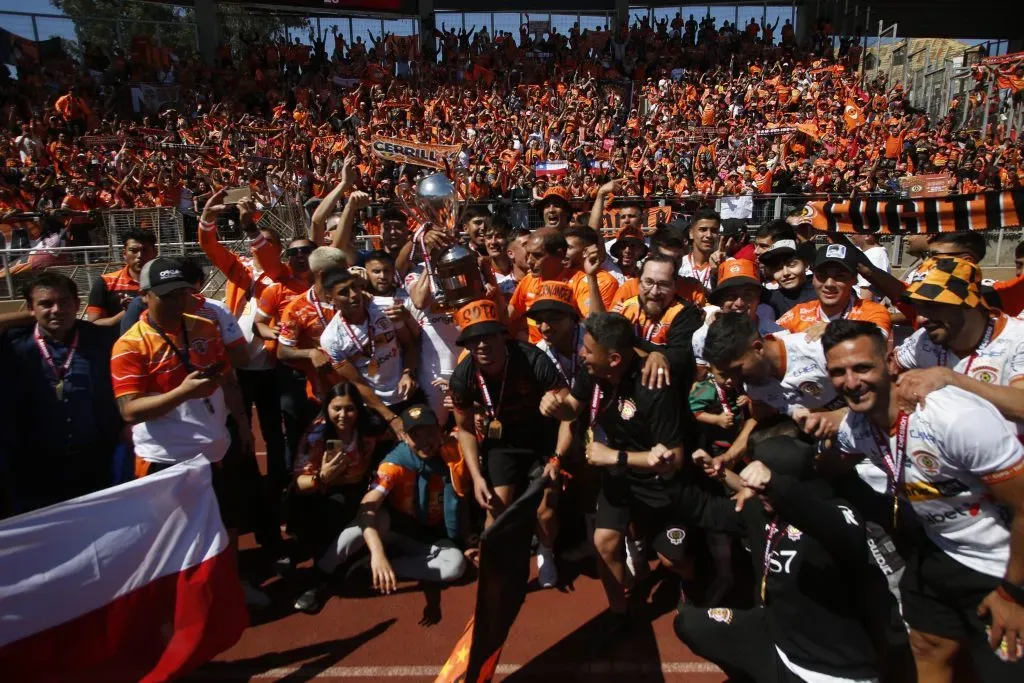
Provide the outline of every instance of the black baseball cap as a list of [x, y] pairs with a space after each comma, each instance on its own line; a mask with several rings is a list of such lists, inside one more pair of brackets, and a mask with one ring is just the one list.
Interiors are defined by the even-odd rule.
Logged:
[[818, 249], [813, 267], [816, 270], [822, 266], [829, 263], [834, 263], [840, 265], [853, 274], [857, 275], [857, 265], [858, 261], [857, 254], [853, 253], [853, 248], [847, 246], [843, 244], [829, 244]]
[[416, 404], [409, 407], [401, 413], [400, 418], [402, 422], [403, 429], [408, 432], [417, 427], [426, 426], [438, 426], [438, 421], [436, 416], [432, 410], [427, 406], [422, 404]]
[[195, 289], [194, 284], [187, 280], [183, 265], [174, 259], [157, 258], [146, 263], [142, 268], [139, 283], [141, 292], [151, 291], [161, 297], [174, 291], [185, 289]]

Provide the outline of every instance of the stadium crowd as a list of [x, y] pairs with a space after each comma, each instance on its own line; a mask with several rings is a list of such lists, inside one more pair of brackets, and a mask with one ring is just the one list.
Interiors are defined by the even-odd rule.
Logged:
[[[791, 26], [732, 27], [678, 18], [670, 24], [640, 25], [598, 38], [577, 32], [540, 39], [441, 29], [439, 60], [409, 59], [409, 45], [389, 38], [334, 47], [252, 43], [244, 56], [222, 51], [215, 69], [172, 60], [160, 79], [181, 83], [186, 102], [142, 133], [155, 147], [82, 141], [139, 127], [104, 113], [96, 89], [111, 72], [156, 68], [119, 54], [98, 77], [37, 70], [34, 77], [59, 84], [57, 101], [38, 110], [24, 84], [5, 83], [12, 123], [25, 122], [7, 152], [15, 165], [2, 198], [15, 213], [64, 206], [70, 235], [100, 206], [193, 205], [203, 255], [228, 281], [223, 301], [199, 294], [206, 276], [199, 260], [158, 257], [154, 233], [140, 228], [123, 235], [124, 266], [93, 282], [85, 308], [74, 280], [49, 270], [24, 285], [25, 311], [0, 317], [0, 372], [9, 386], [0, 396], [0, 513], [21, 513], [162, 470], [201, 454], [214, 463], [214, 488], [229, 532], [250, 531], [294, 589], [296, 610], [318, 613], [347, 568], [369, 557], [367, 582], [387, 594], [402, 580], [458, 581], [475, 557], [476, 538], [538, 475], [551, 481], [537, 512], [537, 579], [543, 588], [557, 587], [560, 564], [594, 561], [609, 601], [600, 644], [609, 646], [627, 632], [637, 606], [631, 590], [656, 561], [680, 577], [676, 635], [738, 681], [904, 681], [953, 681], [969, 668], [983, 681], [1019, 681], [1024, 653], [1024, 326], [1024, 248], [1016, 249], [1017, 277], [993, 284], [981, 280], [987, 242], [979, 232], [908, 236], [906, 250], [921, 260], [902, 281], [891, 274], [886, 251], [871, 236], [831, 234], [819, 245], [805, 223], [772, 220], [755, 231], [706, 207], [648, 228], [637, 202], [621, 202], [618, 233], [602, 235], [604, 213], [623, 196], [795, 191], [878, 191], [903, 174], [949, 169], [957, 189], [1016, 187], [1019, 144], [993, 135], [970, 139], [911, 110], [899, 84], [857, 84], [855, 43], [833, 55], [824, 29], [808, 49], [795, 45]], [[518, 189], [537, 203], [544, 225], [532, 231], [479, 204], [465, 210], [452, 230], [420, 222], [395, 200], [377, 216], [379, 241], [371, 251], [356, 246], [366, 207], [424, 172], [380, 162], [366, 146], [376, 132], [431, 144], [462, 143], [459, 163], [470, 171], [469, 197], [513, 196]], [[313, 198], [310, 232], [285, 242], [255, 219], [287, 191]], [[436, 259], [460, 242], [482, 280], [478, 298], [448, 306]], [[235, 210], [251, 253], [236, 255], [217, 239], [226, 213]], [[625, 76], [640, 84], [649, 107], [641, 114], [607, 81]], [[551, 185], [536, 178], [536, 165], [565, 159], [570, 170]], [[267, 453], [264, 477], [255, 458], [254, 416]], [[266, 608], [268, 596], [246, 582], [247, 602]], [[342, 88], [334, 79], [368, 78], [382, 83]], [[249, 183], [252, 195], [228, 202], [229, 188]], [[691, 141], [690, 126], [715, 130]]]

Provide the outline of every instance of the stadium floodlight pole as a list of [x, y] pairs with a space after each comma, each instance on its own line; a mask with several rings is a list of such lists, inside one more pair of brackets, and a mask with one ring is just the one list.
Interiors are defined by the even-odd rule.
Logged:
[[989, 116], [989, 111], [994, 91], [994, 84], [995, 80], [992, 69], [988, 74], [988, 84], [986, 96], [983, 106], [981, 129], [981, 140], [986, 140], [988, 136], [988, 132], [987, 128]]

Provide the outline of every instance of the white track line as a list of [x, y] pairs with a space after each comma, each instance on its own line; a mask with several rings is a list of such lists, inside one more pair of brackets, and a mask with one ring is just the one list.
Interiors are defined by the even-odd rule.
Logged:
[[[313, 678], [320, 679], [343, 678], [385, 678], [436, 677], [441, 670], [441, 666], [331, 666], [317, 673]], [[583, 663], [577, 666], [552, 667], [538, 672], [546, 675], [559, 673], [570, 674], [613, 674], [634, 675], [653, 672], [659, 670], [658, 665], [651, 663], [603, 660]], [[219, 662], [216, 673], [205, 675], [202, 670], [192, 675], [194, 679], [243, 680], [277, 680], [306, 669], [302, 665], [276, 668], [268, 670], [255, 670], [243, 664], [233, 672], [228, 662]], [[659, 665], [662, 674], [691, 674], [706, 675], [723, 673], [718, 667], [708, 662], [664, 662]], [[511, 664], [499, 664], [496, 674], [507, 675], [522, 669], [525, 665]]]

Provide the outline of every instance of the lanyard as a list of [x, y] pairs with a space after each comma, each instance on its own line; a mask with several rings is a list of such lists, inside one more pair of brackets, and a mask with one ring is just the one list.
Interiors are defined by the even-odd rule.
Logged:
[[478, 368], [475, 368], [476, 378], [484, 400], [488, 415], [492, 420], [496, 419], [502, 401], [505, 388], [509, 361], [507, 352], [503, 372], [502, 381], [497, 404], [492, 401], [490, 393], [485, 381]]
[[189, 373], [194, 372], [196, 368], [192, 364], [190, 359], [189, 352], [190, 345], [186, 325], [184, 320], [182, 320], [181, 334], [184, 342], [184, 352], [175, 345], [166, 332], [150, 319], [147, 314], [146, 321], [152, 327], [169, 347]]
[[313, 306], [320, 323], [322, 330], [326, 329], [328, 322], [318, 298], [312, 288], [310, 287], [308, 299]]
[[689, 269], [693, 275], [693, 276], [701, 285], [704, 289], [708, 289], [710, 284], [712, 268], [710, 262], [706, 266], [702, 271], [698, 271], [693, 262], [692, 256], [688, 254], [684, 258], [684, 262], [689, 262]]
[[[852, 291], [845, 309], [838, 319], [848, 319], [854, 307], [854, 299], [855, 295]], [[818, 309], [821, 320], [827, 323], [831, 321], [829, 317], [826, 315], [819, 302], [819, 307]]]
[[990, 343], [994, 334], [996, 318], [989, 318], [981, 341], [978, 346], [969, 358], [963, 373], [965, 375], [969, 375], [971, 367], [978, 354], [984, 350]]
[[68, 374], [76, 352], [79, 340], [79, 334], [76, 329], [68, 348], [68, 355], [61, 367], [58, 370], [51, 351], [37, 324], [33, 336], [41, 356], [49, 367], [55, 378], [56, 382], [61, 383]]
[[777, 517], [769, 523], [766, 537], [763, 561], [763, 571], [760, 589], [762, 604], [766, 602], [767, 577], [769, 573], [771, 557], [774, 549], [778, 544], [775, 540], [777, 534], [780, 543], [782, 538]]
[[590, 426], [593, 427], [596, 422], [598, 414], [600, 411], [600, 404], [603, 398], [603, 392], [599, 385], [595, 382], [590, 409]]
[[897, 526], [898, 517], [899, 497], [903, 490], [904, 466], [906, 459], [908, 429], [909, 425], [909, 414], [900, 411], [897, 418], [897, 437], [895, 454], [890, 447], [890, 440], [872, 423], [872, 433], [882, 457], [883, 464], [887, 472], [892, 489], [893, 499], [893, 528]]
[[339, 316], [339, 319], [346, 332], [358, 349], [372, 361], [374, 356], [375, 346], [375, 332], [370, 320], [368, 311], [366, 324], [367, 328], [368, 348], [360, 343], [355, 331], [344, 318], [344, 316]]
[[641, 309], [638, 313], [638, 319], [635, 325], [635, 332], [636, 336], [641, 337], [646, 341], [651, 342], [653, 337], [661, 328], [661, 323], [645, 320], [641, 326], [641, 316], [646, 317], [646, 315]]
[[716, 391], [716, 393], [724, 414], [733, 414], [728, 402], [726, 391], [716, 380], [712, 379], [711, 382]]
[[565, 381], [567, 385], [571, 388], [575, 379], [575, 366], [578, 344], [579, 326], [574, 331], [573, 339], [572, 354], [569, 359], [570, 361], [570, 367], [571, 377], [567, 375], [553, 348], [550, 344], [545, 344], [544, 351], [552, 361], [559, 373]]

